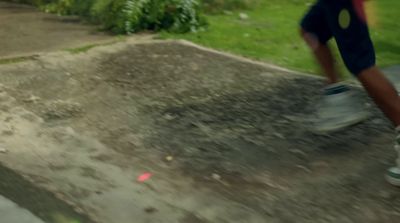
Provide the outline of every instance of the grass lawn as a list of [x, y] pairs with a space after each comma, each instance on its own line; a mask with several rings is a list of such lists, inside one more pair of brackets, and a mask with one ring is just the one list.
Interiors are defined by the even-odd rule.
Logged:
[[[292, 69], [310, 73], [321, 73], [318, 69], [311, 55], [309, 50], [300, 38], [298, 34], [298, 25], [299, 21], [306, 11], [313, 0], [264, 0], [252, 10], [235, 11], [218, 15], [207, 15], [209, 26], [206, 30], [195, 33], [179, 34], [162, 33], [161, 38], [167, 38], [186, 39], [205, 46], [276, 64], [285, 67]], [[371, 28], [371, 34], [376, 47], [378, 64], [381, 66], [400, 64], [400, 41], [400, 24], [397, 20], [400, 15], [400, 0], [374, 0], [379, 21], [379, 26]], [[249, 19], [245, 20], [241, 20], [238, 14], [242, 12], [248, 14]], [[340, 69], [345, 70], [341, 60], [340, 61]], [[333, 40], [332, 45], [336, 48]]]

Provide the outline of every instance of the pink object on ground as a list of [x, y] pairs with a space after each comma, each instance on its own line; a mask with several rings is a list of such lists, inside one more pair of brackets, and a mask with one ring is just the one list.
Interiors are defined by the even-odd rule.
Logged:
[[137, 179], [139, 182], [143, 182], [150, 179], [152, 175], [152, 174], [147, 172], [145, 173], [144, 173], [137, 178]]

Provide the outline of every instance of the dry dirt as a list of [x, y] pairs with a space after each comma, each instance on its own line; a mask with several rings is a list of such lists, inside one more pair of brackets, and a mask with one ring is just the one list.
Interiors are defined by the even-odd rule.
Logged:
[[66, 17], [62, 17], [50, 14], [41, 13], [32, 7], [23, 5], [0, 2], [0, 37], [1, 41], [0, 48], [0, 58], [9, 57], [31, 56], [36, 55], [42, 52], [50, 52], [56, 50], [60, 50], [78, 47], [93, 44], [114, 41], [116, 38], [98, 31], [98, 27], [90, 26], [81, 22], [78, 18]]

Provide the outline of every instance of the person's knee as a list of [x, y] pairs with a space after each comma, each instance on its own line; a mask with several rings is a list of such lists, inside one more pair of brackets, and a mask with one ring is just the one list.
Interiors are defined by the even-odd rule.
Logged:
[[299, 35], [301, 36], [303, 40], [308, 41], [306, 40], [307, 32], [303, 29], [305, 28], [300, 27], [299, 31]]
[[316, 50], [322, 45], [323, 45], [319, 40], [317, 36], [312, 33], [308, 32], [302, 28], [300, 28], [300, 34], [303, 39], [311, 49], [315, 51]]

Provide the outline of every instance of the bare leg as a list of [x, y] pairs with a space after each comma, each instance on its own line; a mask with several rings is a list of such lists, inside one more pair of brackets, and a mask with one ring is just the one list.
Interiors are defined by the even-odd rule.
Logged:
[[358, 75], [358, 78], [370, 96], [375, 102], [378, 106], [394, 124], [396, 126], [400, 126], [400, 98], [396, 90], [390, 82], [386, 78], [377, 67], [373, 67], [365, 70]]
[[323, 70], [323, 71], [327, 78], [327, 85], [324, 89], [324, 91], [320, 102], [316, 107], [315, 117], [318, 117], [311, 123], [314, 133], [324, 133], [336, 131], [343, 128], [363, 121], [370, 115], [363, 107], [361, 102], [355, 98], [347, 86], [336, 83], [339, 82], [339, 77], [331, 50], [326, 44], [321, 44], [317, 37], [312, 34], [308, 33], [301, 29], [301, 33], [304, 39], [313, 51], [315, 57]]
[[374, 67], [365, 70], [358, 75], [358, 78], [371, 97], [380, 108], [385, 114], [393, 123], [396, 127], [397, 137], [395, 141], [395, 149], [398, 153], [398, 157], [396, 161], [396, 166], [389, 168], [386, 174], [386, 178], [391, 185], [400, 186], [400, 120], [400, 98], [396, 90], [393, 86], [385, 77], [378, 68], [374, 66]]
[[333, 57], [332, 53], [328, 45], [320, 43], [317, 38], [301, 29], [301, 34], [306, 43], [308, 44], [313, 51], [315, 57], [323, 70], [324, 74], [327, 76], [328, 80], [328, 84], [333, 84], [338, 82], [339, 80], [339, 76], [337, 71], [335, 67], [335, 61]]

